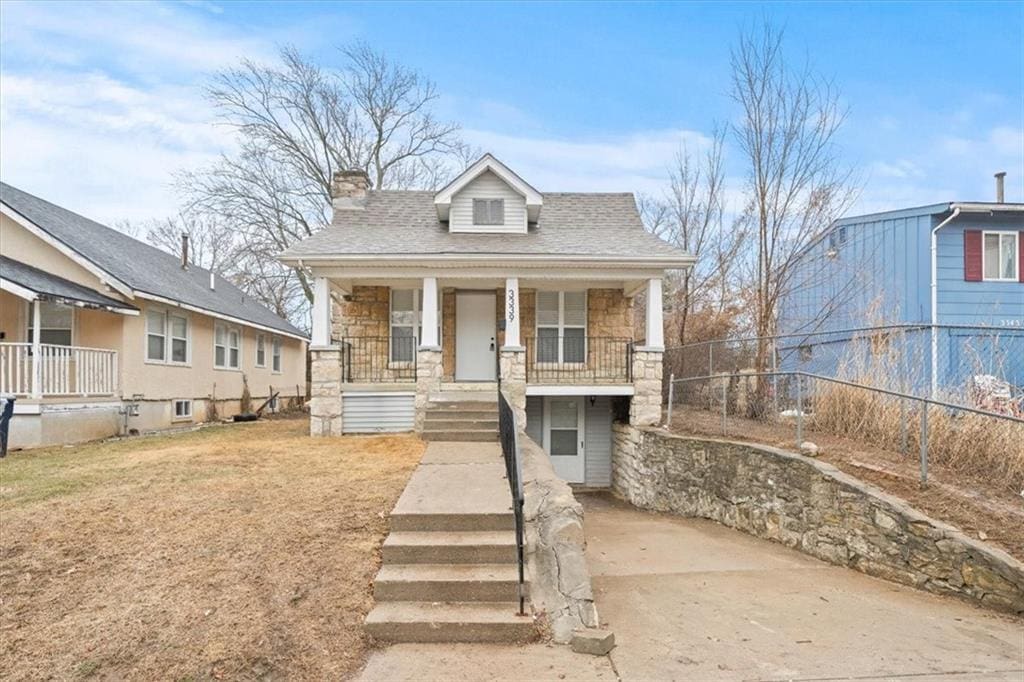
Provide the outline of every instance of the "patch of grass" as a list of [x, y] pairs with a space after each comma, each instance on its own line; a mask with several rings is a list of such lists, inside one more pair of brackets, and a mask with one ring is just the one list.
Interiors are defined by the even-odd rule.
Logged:
[[300, 418], [206, 428], [194, 432], [12, 453], [0, 463], [0, 596], [0, 677], [6, 680], [35, 679], [44, 671], [56, 678], [90, 677], [151, 679], [264, 678], [339, 679], [360, 667], [367, 649], [360, 622], [372, 603], [371, 586], [389, 513], [423, 452], [423, 443], [411, 436], [308, 438], [308, 420]]

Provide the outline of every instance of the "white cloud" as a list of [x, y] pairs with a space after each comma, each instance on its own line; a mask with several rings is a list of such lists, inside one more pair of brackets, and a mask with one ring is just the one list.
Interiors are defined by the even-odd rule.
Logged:
[[465, 130], [464, 134], [468, 142], [494, 154], [541, 191], [620, 191], [660, 192], [665, 186], [669, 168], [676, 153], [684, 143], [692, 152], [699, 152], [710, 144], [709, 137], [700, 132], [678, 129], [674, 130], [643, 131], [621, 136], [611, 136], [598, 139], [567, 139], [511, 136], [484, 130]]

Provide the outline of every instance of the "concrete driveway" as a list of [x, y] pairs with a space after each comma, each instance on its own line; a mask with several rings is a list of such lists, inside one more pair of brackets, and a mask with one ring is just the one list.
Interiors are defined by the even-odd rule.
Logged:
[[596, 658], [571, 653], [566, 647], [547, 645], [512, 647], [489, 645], [396, 645], [374, 653], [362, 675], [362, 680], [830, 680], [985, 681], [1020, 682], [1024, 679], [1024, 623], [950, 599], [937, 597], [816, 561], [797, 552], [709, 522], [643, 512], [603, 494], [579, 496], [586, 509], [587, 553], [601, 620], [616, 633], [617, 646], [608, 657]]

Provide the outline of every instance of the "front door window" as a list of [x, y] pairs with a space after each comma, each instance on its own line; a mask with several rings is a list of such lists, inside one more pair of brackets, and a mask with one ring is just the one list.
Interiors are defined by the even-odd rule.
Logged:
[[583, 483], [585, 478], [583, 416], [582, 399], [578, 397], [547, 397], [545, 401], [545, 448], [551, 459], [554, 470], [564, 480], [571, 483]]

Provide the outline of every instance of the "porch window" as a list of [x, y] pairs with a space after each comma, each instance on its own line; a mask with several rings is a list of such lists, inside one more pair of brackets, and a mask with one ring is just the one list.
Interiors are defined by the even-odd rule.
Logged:
[[586, 332], [587, 308], [586, 291], [566, 292], [538, 291], [536, 299], [537, 338], [537, 363], [584, 363], [586, 355]]
[[983, 237], [984, 242], [983, 255], [983, 278], [987, 281], [1018, 281], [1019, 276], [1018, 271], [1020, 265], [1017, 261], [1019, 249], [1017, 241], [1020, 236], [1015, 232], [984, 232]]
[[[412, 362], [415, 356], [418, 341], [422, 336], [422, 291], [418, 289], [392, 289], [390, 308], [390, 362]], [[441, 340], [441, 304], [442, 294], [438, 294], [438, 339]]]
[[[37, 301], [35, 305], [40, 305], [40, 343], [64, 346], [72, 346], [73, 316], [73, 311], [71, 307], [47, 301]], [[29, 318], [28, 339], [29, 343], [34, 342], [34, 317], [30, 311]]]
[[282, 365], [282, 346], [280, 338], [276, 337], [272, 339], [272, 371], [280, 374]]
[[258, 334], [256, 338], [256, 352], [255, 367], [266, 367], [265, 336], [264, 334]]
[[215, 323], [215, 355], [214, 364], [217, 369], [240, 369], [240, 349], [241, 333], [238, 328], [219, 323]]

